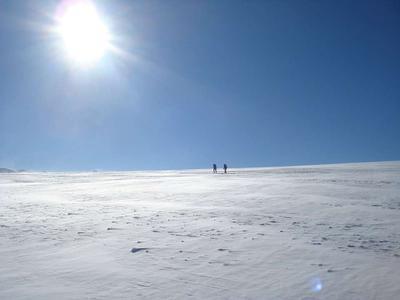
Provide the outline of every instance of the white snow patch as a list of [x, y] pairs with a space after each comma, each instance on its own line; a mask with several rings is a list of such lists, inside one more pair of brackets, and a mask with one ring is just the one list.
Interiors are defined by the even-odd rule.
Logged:
[[399, 299], [400, 288], [400, 162], [350, 164], [280, 168], [234, 169], [228, 174], [212, 174], [207, 170], [148, 172], [46, 173], [14, 173], [0, 174], [0, 299], [188, 299], [368, 299]]

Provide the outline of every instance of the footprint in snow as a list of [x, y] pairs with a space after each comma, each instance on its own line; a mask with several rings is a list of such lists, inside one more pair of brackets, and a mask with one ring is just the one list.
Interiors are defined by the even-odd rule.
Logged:
[[121, 230], [121, 228], [109, 227], [107, 229], [108, 231], [113, 230]]
[[135, 247], [131, 249], [131, 253], [135, 253], [140, 251], [144, 251], [144, 249], [147, 253], [149, 248], [145, 248], [141, 247], [135, 248]]

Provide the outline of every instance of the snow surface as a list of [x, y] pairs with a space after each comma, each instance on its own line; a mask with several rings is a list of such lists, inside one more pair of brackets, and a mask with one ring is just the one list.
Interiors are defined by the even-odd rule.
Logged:
[[211, 170], [132, 172], [64, 173], [14, 173], [0, 174], [0, 299], [284, 299], [400, 299], [400, 162], [387, 162], [278, 168], [236, 169], [227, 174], [211, 174]]

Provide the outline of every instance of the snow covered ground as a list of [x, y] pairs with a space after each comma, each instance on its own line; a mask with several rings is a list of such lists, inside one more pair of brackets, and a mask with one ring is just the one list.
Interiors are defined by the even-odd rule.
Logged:
[[139, 172], [56, 173], [20, 173], [0, 174], [0, 299], [275, 299], [400, 299], [400, 162], [389, 162], [276, 168], [242, 169], [231, 170], [230, 174], [211, 174], [210, 170]]

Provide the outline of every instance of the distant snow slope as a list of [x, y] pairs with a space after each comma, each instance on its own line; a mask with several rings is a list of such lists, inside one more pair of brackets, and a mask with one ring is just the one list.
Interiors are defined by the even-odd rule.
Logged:
[[389, 162], [280, 168], [236, 169], [227, 174], [212, 174], [207, 170], [148, 172], [68, 173], [14, 173], [0, 174], [0, 299], [270, 299], [400, 299], [400, 162]]
[[15, 171], [11, 169], [5, 168], [0, 167], [0, 173], [11, 173], [15, 172]]

